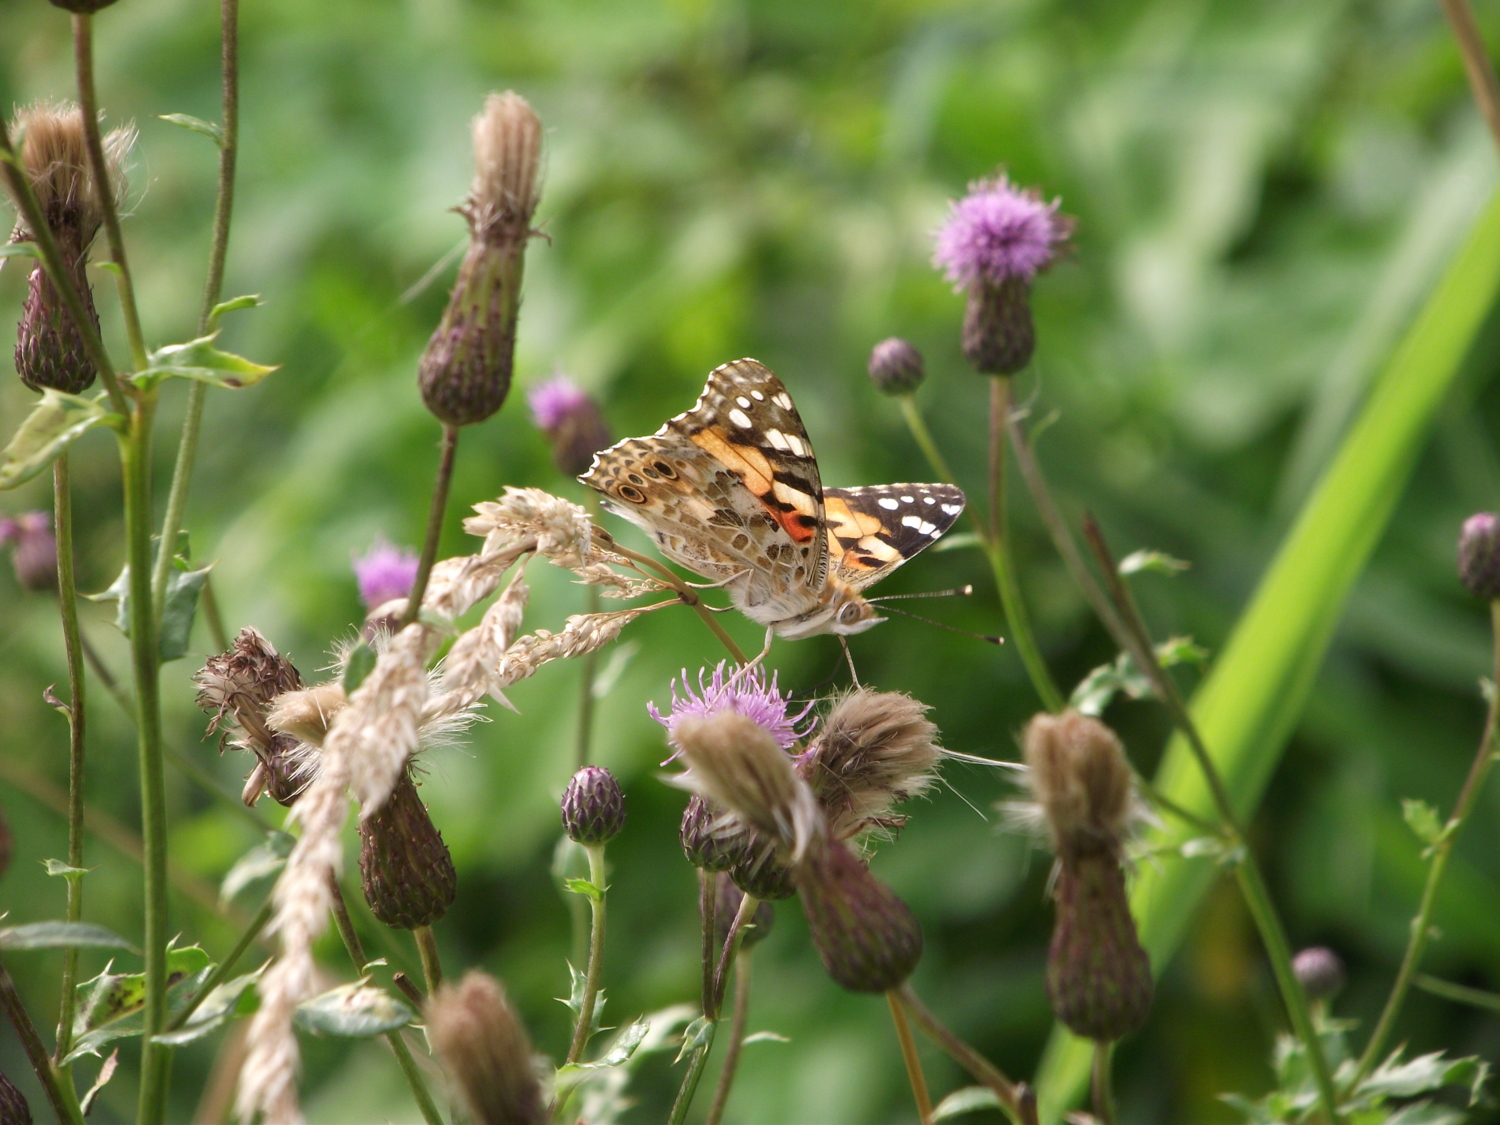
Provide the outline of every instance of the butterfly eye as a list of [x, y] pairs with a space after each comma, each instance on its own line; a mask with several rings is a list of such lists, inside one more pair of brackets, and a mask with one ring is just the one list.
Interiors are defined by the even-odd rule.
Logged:
[[617, 489], [617, 494], [622, 498], [632, 503], [640, 504], [646, 502], [646, 496], [641, 490], [631, 485], [620, 485]]
[[858, 603], [854, 602], [850, 602], [841, 608], [838, 615], [839, 622], [844, 625], [849, 625], [854, 623], [859, 619], [860, 607]]

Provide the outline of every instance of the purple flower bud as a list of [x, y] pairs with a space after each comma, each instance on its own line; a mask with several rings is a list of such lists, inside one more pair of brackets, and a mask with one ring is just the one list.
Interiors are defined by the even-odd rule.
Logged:
[[694, 866], [709, 872], [729, 871], [743, 856], [742, 833], [734, 826], [723, 826], [718, 823], [727, 815], [695, 793], [689, 800], [684, 812], [680, 829], [680, 840], [685, 856]]
[[778, 859], [774, 846], [753, 830], [747, 830], [739, 859], [728, 873], [733, 881], [742, 891], [765, 901], [780, 901], [791, 897], [797, 891], [791, 868]]
[[1458, 546], [1458, 571], [1461, 582], [1471, 595], [1488, 600], [1500, 598], [1500, 517], [1493, 513], [1479, 513], [1469, 518], [1463, 525]]
[[619, 783], [606, 768], [586, 765], [576, 773], [570, 781], [561, 800], [562, 821], [566, 834], [575, 842], [588, 846], [602, 845], [617, 836], [625, 824], [625, 799]]
[[1301, 951], [1294, 957], [1292, 965], [1293, 971], [1308, 998], [1312, 1000], [1323, 1000], [1330, 999], [1343, 989], [1345, 982], [1345, 971], [1341, 960], [1333, 951], [1325, 947], [1311, 947]]
[[925, 375], [923, 357], [916, 347], [906, 340], [898, 337], [892, 337], [878, 343], [872, 350], [868, 362], [868, 373], [875, 386], [883, 393], [890, 395], [910, 394], [923, 382]]
[[10, 544], [13, 548], [12, 561], [17, 580], [23, 589], [34, 592], [55, 589], [57, 584], [57, 543], [51, 527], [51, 515], [44, 511], [28, 511], [20, 514], [13, 519], [0, 520], [0, 544]]
[[595, 453], [609, 446], [611, 439], [599, 407], [589, 395], [563, 375], [533, 387], [527, 395], [535, 423], [548, 437], [558, 469], [568, 476], [579, 476], [588, 471]]
[[361, 598], [367, 610], [372, 611], [389, 601], [409, 596], [419, 565], [419, 557], [414, 553], [391, 545], [383, 539], [377, 539], [366, 554], [353, 560], [353, 567], [358, 584]]
[[446, 912], [456, 897], [456, 872], [451, 855], [419, 795], [408, 771], [403, 770], [388, 799], [359, 825], [361, 845], [359, 861], [363, 893], [375, 916], [388, 926], [412, 930], [437, 922]]

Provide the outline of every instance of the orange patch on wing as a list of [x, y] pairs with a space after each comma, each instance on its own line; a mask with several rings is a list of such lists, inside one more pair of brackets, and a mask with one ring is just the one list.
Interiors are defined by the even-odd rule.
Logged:
[[[730, 442], [718, 428], [708, 427], [692, 435], [691, 440], [740, 477], [750, 491], [760, 500], [767, 511], [796, 543], [805, 544], [815, 539], [817, 522], [814, 498], [775, 480], [773, 468], [768, 458], [759, 449]], [[793, 504], [793, 511], [783, 510], [781, 504]]]
[[856, 513], [841, 497], [825, 497], [825, 518], [831, 530], [842, 540], [856, 541], [867, 536], [875, 535], [884, 527], [878, 518], [867, 513]]

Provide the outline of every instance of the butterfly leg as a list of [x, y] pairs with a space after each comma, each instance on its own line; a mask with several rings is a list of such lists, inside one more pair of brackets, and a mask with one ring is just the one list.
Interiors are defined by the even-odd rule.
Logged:
[[857, 675], [849, 646], [846, 637], [840, 634], [839, 638], [851, 675], [853, 686], [857, 691], [862, 687]]
[[760, 652], [744, 666], [742, 666], [741, 671], [746, 671], [761, 664], [768, 655], [771, 649], [775, 634], [774, 627], [767, 627], [764, 646]]
[[694, 589], [705, 590], [718, 589], [726, 586], [730, 583], [743, 576], [748, 572], [741, 570], [731, 575], [727, 578], [713, 583], [697, 583], [687, 582], [684, 584]]

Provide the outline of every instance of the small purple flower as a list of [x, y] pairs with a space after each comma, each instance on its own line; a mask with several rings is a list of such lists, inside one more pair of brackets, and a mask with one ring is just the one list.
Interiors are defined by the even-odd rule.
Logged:
[[996, 179], [972, 182], [967, 196], [952, 203], [948, 219], [937, 234], [933, 260], [959, 292], [981, 284], [998, 285], [1015, 277], [1027, 282], [1048, 266], [1071, 233], [1072, 221], [1058, 213], [1060, 198], [1046, 204], [1034, 189], [1020, 190], [1002, 172]]
[[353, 567], [357, 580], [361, 598], [368, 610], [373, 610], [391, 600], [407, 596], [411, 590], [419, 564], [418, 556], [414, 553], [393, 546], [382, 538], [378, 538], [366, 554], [353, 560]]
[[675, 725], [685, 717], [705, 718], [722, 711], [734, 711], [752, 720], [769, 733], [783, 750], [788, 750], [811, 730], [812, 723], [799, 727], [813, 707], [812, 701], [794, 715], [790, 714], [790, 692], [785, 697], [779, 691], [775, 673], [768, 684], [762, 667], [757, 666], [725, 675], [726, 662], [719, 662], [709, 680], [704, 669], [700, 669], [697, 691], [692, 688], [684, 668], [680, 681], [682, 695], [678, 694], [679, 681], [672, 682], [672, 704], [668, 714], [663, 715], [652, 702], [647, 705], [652, 717], [668, 729], [668, 741], [675, 746]]
[[559, 375], [532, 388], [527, 395], [536, 426], [549, 434], [555, 432], [572, 416], [589, 405], [589, 395], [565, 376]]
[[11, 518], [0, 519], [0, 545], [14, 545], [12, 560], [18, 582], [26, 590], [37, 591], [55, 588], [57, 581], [57, 542], [51, 526], [51, 515], [44, 511], [28, 511]]

